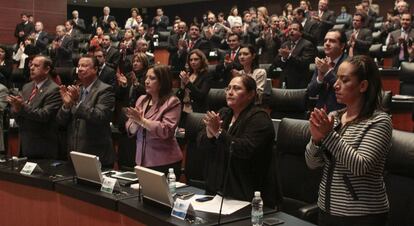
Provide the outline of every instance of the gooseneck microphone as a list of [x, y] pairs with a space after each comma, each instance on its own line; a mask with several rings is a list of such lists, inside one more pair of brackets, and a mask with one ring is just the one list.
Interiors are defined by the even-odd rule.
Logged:
[[218, 225], [221, 225], [221, 218], [222, 208], [226, 191], [227, 184], [230, 168], [232, 155], [233, 149], [234, 141], [231, 141], [231, 143], [229, 147], [229, 157], [227, 163], [227, 169], [225, 174], [225, 178], [224, 179], [222, 192], [218, 192], [218, 193], [222, 198], [221, 202], [220, 207], [218, 218]]

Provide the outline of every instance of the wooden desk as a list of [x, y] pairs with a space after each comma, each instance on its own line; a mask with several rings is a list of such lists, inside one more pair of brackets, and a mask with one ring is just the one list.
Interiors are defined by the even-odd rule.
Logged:
[[167, 49], [165, 48], [155, 48], [154, 53], [154, 61], [157, 65], [157, 63], [161, 64], [168, 65], [169, 55], [169, 53]]
[[391, 103], [391, 109], [393, 128], [396, 129], [410, 132], [414, 132], [414, 123], [412, 119], [412, 117], [414, 106], [414, 101], [398, 101], [394, 99], [393, 99]]
[[401, 93], [400, 92], [400, 83], [399, 74], [400, 70], [393, 68], [389, 69], [380, 69], [380, 73], [383, 89], [384, 90], [391, 90], [393, 95]]

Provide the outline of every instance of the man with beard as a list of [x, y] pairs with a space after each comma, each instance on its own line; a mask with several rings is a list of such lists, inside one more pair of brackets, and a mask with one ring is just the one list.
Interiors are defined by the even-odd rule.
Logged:
[[206, 40], [210, 42], [212, 48], [219, 48], [223, 39], [225, 38], [226, 31], [223, 25], [216, 23], [216, 17], [214, 13], [210, 12], [209, 12], [207, 16], [207, 20], [208, 24], [202, 28], [202, 35]]

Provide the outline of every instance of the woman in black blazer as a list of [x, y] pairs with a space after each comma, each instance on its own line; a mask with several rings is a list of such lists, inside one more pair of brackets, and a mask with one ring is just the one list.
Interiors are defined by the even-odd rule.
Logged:
[[210, 76], [208, 73], [208, 63], [207, 59], [205, 55], [202, 51], [198, 49], [193, 49], [189, 54], [187, 59], [188, 71], [181, 71], [179, 75], [181, 79], [181, 86], [176, 95], [181, 100], [183, 108], [183, 113], [181, 117], [181, 123], [185, 122], [185, 118], [187, 113], [196, 112], [204, 113], [207, 109], [206, 101], [205, 100], [208, 93], [210, 89]]

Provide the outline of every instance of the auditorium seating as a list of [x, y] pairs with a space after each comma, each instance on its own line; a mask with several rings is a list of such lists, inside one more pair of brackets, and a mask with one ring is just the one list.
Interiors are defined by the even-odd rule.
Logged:
[[186, 155], [185, 164], [185, 169], [184, 173], [187, 180], [187, 184], [197, 187], [201, 188], [205, 188], [204, 173], [203, 174], [204, 167], [204, 155], [201, 151], [197, 150], [197, 138], [199, 133], [204, 127], [202, 120], [205, 114], [203, 113], [191, 113], [187, 115], [185, 125], [185, 137], [187, 141]]
[[400, 80], [400, 94], [403, 95], [414, 95], [414, 63], [404, 62], [401, 63]]
[[393, 130], [391, 148], [387, 157], [385, 180], [387, 193], [388, 195], [390, 206], [389, 220], [388, 225], [392, 226], [396, 225], [401, 226], [409, 226], [413, 225], [414, 219], [414, 151], [414, 135], [413, 133], [396, 130]]
[[210, 89], [206, 99], [208, 108], [209, 110], [216, 111], [216, 112], [222, 108], [223, 107], [227, 106], [225, 95], [225, 90], [223, 89]]
[[272, 88], [270, 99], [271, 117], [277, 119], [281, 119], [285, 117], [300, 119], [307, 119], [308, 115], [306, 89], [284, 89]]
[[54, 69], [56, 70], [55, 71], [59, 76], [63, 85], [70, 85], [74, 84], [74, 82], [76, 78], [76, 71], [75, 73], [76, 68], [74, 67], [58, 67]]
[[322, 173], [322, 169], [312, 170], [308, 169], [306, 164], [304, 155], [306, 146], [310, 139], [309, 125], [308, 121], [286, 118], [284, 118], [279, 125], [277, 136], [276, 148], [277, 154], [277, 172], [283, 195], [282, 211], [283, 211], [298, 217], [309, 221], [316, 222], [318, 210], [316, 206], [318, 191]]

